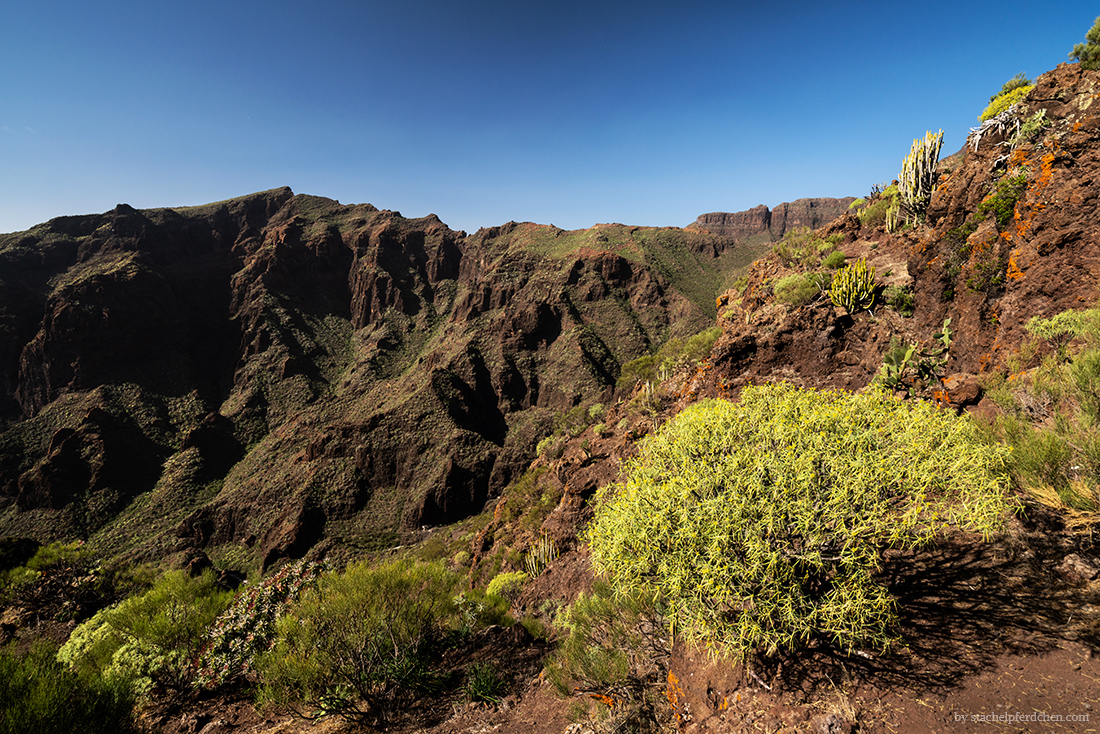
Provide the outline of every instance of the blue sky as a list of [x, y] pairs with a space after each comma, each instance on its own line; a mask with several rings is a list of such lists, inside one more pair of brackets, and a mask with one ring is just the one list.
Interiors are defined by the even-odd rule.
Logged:
[[958, 150], [991, 95], [1018, 71], [1034, 77], [1064, 61], [1100, 13], [1096, 2], [861, 2], [656, 2], [448, 0], [178, 1], [17, 0], [6, 7], [0, 42], [0, 232], [19, 231], [55, 216], [101, 212], [123, 202], [139, 208], [201, 204], [276, 187], [395, 210], [412, 217], [434, 213], [455, 229], [474, 230], [511, 220], [550, 223], [572, 230], [601, 222], [683, 227], [704, 211], [734, 211], [806, 197], [864, 195], [872, 184], [894, 178], [913, 139], [928, 130], [945, 129], [944, 154]]

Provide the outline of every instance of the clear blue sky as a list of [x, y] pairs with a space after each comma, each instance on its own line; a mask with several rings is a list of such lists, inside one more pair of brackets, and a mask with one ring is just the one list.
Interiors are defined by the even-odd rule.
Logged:
[[738, 210], [811, 196], [863, 195], [874, 183], [894, 178], [913, 138], [943, 127], [946, 153], [959, 149], [991, 94], [1018, 71], [1032, 78], [1064, 61], [1100, 13], [1096, 2], [837, 2], [607, 2], [595, 0], [536, 3], [522, 0], [102, 1], [17, 0], [6, 4], [0, 38], [0, 232], [21, 230], [55, 216], [106, 211], [122, 201], [138, 208], [195, 205], [286, 185], [295, 191], [397, 210], [412, 217], [435, 213], [454, 228], [470, 231], [516, 219], [580, 229], [599, 222], [683, 226], [703, 212]]

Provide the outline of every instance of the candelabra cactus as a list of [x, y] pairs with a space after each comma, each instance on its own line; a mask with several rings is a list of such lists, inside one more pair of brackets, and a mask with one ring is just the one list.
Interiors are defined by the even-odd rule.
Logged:
[[905, 214], [906, 223], [911, 224], [922, 221], [930, 201], [936, 179], [936, 170], [943, 139], [943, 130], [935, 134], [927, 132], [923, 140], [914, 139], [910, 152], [904, 160], [899, 179], [900, 202]]
[[530, 577], [534, 578], [541, 574], [550, 563], [558, 557], [558, 550], [552, 539], [543, 534], [539, 539], [534, 542], [525, 557], [525, 566]]
[[875, 299], [874, 266], [868, 266], [865, 259], [861, 259], [835, 272], [830, 292], [830, 298], [835, 305], [843, 307], [850, 313], [871, 308]]

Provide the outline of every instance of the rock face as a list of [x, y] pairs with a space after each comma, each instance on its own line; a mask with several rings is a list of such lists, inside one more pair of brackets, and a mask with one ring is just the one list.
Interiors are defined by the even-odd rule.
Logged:
[[[877, 270], [879, 284], [912, 287], [916, 311], [910, 319], [880, 305], [874, 313], [846, 314], [823, 296], [796, 308], [775, 302], [770, 285], [793, 272], [774, 255], [756, 262], [750, 270], [745, 290], [726, 293], [720, 321], [724, 331], [711, 357], [711, 370], [691, 394], [733, 394], [742, 383], [782, 379], [809, 387], [863, 388], [876, 374], [893, 336], [910, 343], [927, 343], [949, 317], [954, 337], [946, 372], [955, 374], [942, 385], [940, 399], [959, 408], [979, 403], [982, 373], [1002, 368], [1029, 336], [1024, 326], [1032, 316], [1046, 317], [1095, 304], [1100, 293], [1100, 200], [1097, 196], [1100, 162], [1100, 72], [1082, 70], [1078, 64], [1064, 64], [1040, 77], [1017, 111], [1022, 123], [1043, 112], [1045, 125], [1018, 139], [988, 134], [940, 162], [940, 176], [923, 225], [889, 233], [879, 224], [866, 224], [847, 210], [821, 233], [843, 235], [841, 248], [849, 258], [866, 258]], [[743, 214], [738, 226], [759, 227], [765, 212], [760, 208]]]
[[759, 205], [748, 210], [734, 213], [717, 212], [700, 215], [690, 227], [715, 234], [745, 240], [763, 235], [773, 241], [780, 239], [788, 230], [806, 227], [817, 229], [831, 222], [847, 210], [854, 197], [838, 198], [806, 198], [780, 204], [773, 209]]
[[612, 395], [621, 364], [673, 336], [691, 334], [709, 324], [727, 272], [742, 256], [732, 238], [678, 229], [641, 229], [610, 224], [572, 233], [540, 225], [511, 223], [470, 234], [452, 231], [433, 216], [413, 220], [368, 205], [348, 206], [281, 188], [205, 207], [139, 211], [124, 205], [102, 215], [62, 218], [0, 239], [0, 440], [0, 532], [39, 539], [78, 534], [111, 551], [137, 542], [141, 554], [164, 553], [181, 544], [212, 551], [235, 544], [263, 564], [305, 553], [324, 540], [368, 548], [389, 542], [403, 528], [452, 522], [477, 512], [524, 468], [558, 412]]

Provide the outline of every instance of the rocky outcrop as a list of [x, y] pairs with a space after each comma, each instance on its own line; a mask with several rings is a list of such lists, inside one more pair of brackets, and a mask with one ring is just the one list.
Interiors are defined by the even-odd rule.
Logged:
[[773, 209], [760, 205], [744, 211], [733, 213], [718, 212], [700, 215], [690, 227], [700, 230], [743, 240], [765, 235], [771, 240], [779, 240], [788, 230], [807, 227], [817, 229], [831, 222], [847, 210], [854, 197], [838, 198], [806, 198], [780, 204]]
[[[961, 409], [979, 403], [982, 373], [1003, 368], [1029, 336], [1024, 326], [1032, 316], [1045, 317], [1096, 303], [1100, 290], [1100, 199], [1095, 195], [1100, 172], [1100, 72], [1082, 70], [1078, 64], [1064, 64], [1041, 76], [1017, 110], [1021, 124], [1042, 113], [1045, 123], [1023, 137], [987, 134], [940, 162], [940, 175], [924, 224], [889, 233], [879, 224], [866, 224], [847, 211], [820, 232], [842, 236], [841, 250], [850, 258], [867, 258], [882, 285], [905, 285], [914, 291], [915, 313], [907, 318], [880, 304], [874, 313], [847, 314], [822, 296], [796, 308], [775, 302], [771, 285], [793, 272], [774, 255], [753, 263], [744, 289], [724, 295], [722, 334], [711, 356], [709, 373], [686, 392], [689, 396], [734, 394], [741, 384], [781, 379], [809, 387], [861, 388], [874, 377], [893, 336], [909, 343], [927, 343], [948, 317], [955, 337], [946, 371], [955, 375], [940, 386], [939, 399]], [[742, 222], [760, 221], [760, 211]]]

